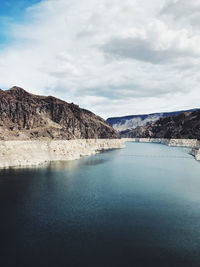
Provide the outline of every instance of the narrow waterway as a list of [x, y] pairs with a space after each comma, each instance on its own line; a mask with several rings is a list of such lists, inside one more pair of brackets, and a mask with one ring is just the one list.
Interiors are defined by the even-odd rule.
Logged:
[[57, 162], [38, 168], [0, 170], [0, 266], [5, 267], [15, 266], [26, 267], [52, 266], [59, 267], [73, 266], [88, 267], [110, 267], [165, 266], [169, 267], [176, 266], [199, 266], [200, 262], [200, 164], [188, 153], [188, 149], [168, 147], [160, 144], [127, 143], [126, 149], [114, 150], [69, 162]]

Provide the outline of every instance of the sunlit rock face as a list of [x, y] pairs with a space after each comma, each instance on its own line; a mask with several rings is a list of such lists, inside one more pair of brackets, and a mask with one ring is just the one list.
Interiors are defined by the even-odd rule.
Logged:
[[122, 139], [77, 139], [75, 140], [43, 140], [21, 141], [0, 141], [0, 168], [17, 167], [29, 166], [43, 164], [44, 162], [73, 160], [78, 159], [83, 156], [91, 155], [103, 150], [125, 148], [125, 141]]
[[14, 87], [6, 91], [0, 90], [0, 140], [7, 140], [52, 139], [59, 140], [82, 139], [100, 139], [104, 138], [108, 139], [119, 138], [119, 134], [103, 119], [89, 111], [81, 108], [77, 105], [63, 101], [51, 96], [41, 96], [30, 94], [23, 89], [18, 87]]

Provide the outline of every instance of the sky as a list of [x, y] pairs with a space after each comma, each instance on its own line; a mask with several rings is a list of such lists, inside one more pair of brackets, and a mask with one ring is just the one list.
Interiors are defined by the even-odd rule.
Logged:
[[78, 103], [80, 107], [88, 109], [104, 118], [127, 115], [179, 110], [200, 107], [200, 0], [100, 0], [0, 0], [0, 88], [7, 89], [13, 86], [19, 86], [32, 93], [44, 95], [52, 95], [70, 102]]

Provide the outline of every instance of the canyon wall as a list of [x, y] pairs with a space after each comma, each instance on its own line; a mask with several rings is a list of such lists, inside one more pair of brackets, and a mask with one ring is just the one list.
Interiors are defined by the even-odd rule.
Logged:
[[29, 93], [23, 89], [16, 86], [8, 90], [4, 91], [0, 89], [0, 140], [8, 141], [13, 140], [37, 140], [41, 139], [52, 140], [90, 139], [115, 139], [120, 138], [118, 133], [103, 119], [90, 111], [80, 108], [78, 105], [61, 100], [52, 96], [44, 96], [34, 95]]
[[191, 111], [183, 112], [177, 115], [175, 115], [168, 117], [158, 119], [160, 120], [150, 122], [143, 126], [139, 126], [135, 128], [126, 130], [120, 132], [121, 137], [128, 138], [149, 138], [180, 139], [196, 139], [200, 140], [200, 110]]

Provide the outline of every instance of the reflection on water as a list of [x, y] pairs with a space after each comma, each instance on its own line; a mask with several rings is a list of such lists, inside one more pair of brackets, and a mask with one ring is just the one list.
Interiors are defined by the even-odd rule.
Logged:
[[57, 161], [49, 163], [46, 168], [48, 169], [55, 170], [60, 170], [71, 169], [79, 167], [80, 165], [84, 165], [93, 166], [105, 163], [108, 159], [104, 159], [92, 157], [89, 157], [85, 158], [87, 159], [83, 158], [79, 160], [67, 161]]
[[0, 266], [18, 266], [22, 267], [43, 266], [93, 266], [117, 267], [122, 266], [199, 266], [200, 258], [200, 163], [194, 160], [192, 156], [188, 154], [188, 149], [176, 148], [155, 144], [144, 144], [128, 143], [126, 149], [110, 151], [68, 162], [54, 162], [38, 167], [0, 170], [0, 252]]
[[59, 171], [67, 169], [73, 169], [78, 167], [79, 163], [79, 161], [77, 160], [74, 160], [70, 161], [59, 161], [51, 162], [47, 165], [46, 169], [50, 170], [54, 170], [55, 172], [55, 170]]

